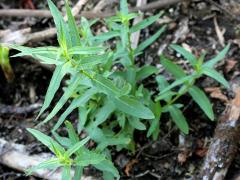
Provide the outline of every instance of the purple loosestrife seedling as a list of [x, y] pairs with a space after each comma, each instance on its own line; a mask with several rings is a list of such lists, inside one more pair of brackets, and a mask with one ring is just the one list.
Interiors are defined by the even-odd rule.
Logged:
[[[137, 48], [132, 47], [130, 39], [131, 34], [147, 27], [159, 19], [162, 13], [150, 17], [131, 27], [131, 22], [138, 14], [128, 12], [128, 5], [126, 0], [120, 0], [120, 12], [115, 16], [106, 19], [105, 23], [108, 28], [108, 32], [98, 35], [93, 34], [90, 27], [97, 21], [92, 21], [82, 18], [80, 26], [77, 25], [72, 15], [67, 0], [65, 4], [68, 19], [66, 23], [61, 14], [52, 2], [47, 0], [57, 29], [57, 36], [59, 47], [47, 47], [31, 48], [14, 45], [9, 46], [20, 51], [16, 56], [28, 55], [40, 59], [41, 63], [57, 65], [47, 91], [44, 103], [37, 118], [48, 108], [60, 86], [61, 81], [68, 74], [70, 78], [63, 89], [64, 93], [53, 108], [50, 113], [40, 124], [47, 123], [62, 109], [66, 102], [70, 100], [70, 104], [60, 116], [52, 130], [53, 139], [34, 129], [28, 129], [33, 135], [53, 152], [56, 157], [30, 169], [28, 173], [43, 168], [55, 169], [59, 167], [63, 168], [62, 180], [71, 179], [71, 168], [75, 171], [74, 179], [80, 179], [84, 167], [90, 165], [102, 171], [104, 179], [120, 178], [119, 173], [112, 163], [110, 147], [115, 146], [118, 151], [124, 148], [131, 150], [134, 154], [135, 146], [133, 135], [135, 130], [147, 131], [147, 137], [152, 136], [155, 140], [158, 136], [161, 113], [169, 112], [174, 122], [184, 133], [188, 133], [188, 125], [180, 109], [183, 105], [175, 103], [179, 97], [188, 92], [203, 110], [210, 119], [214, 119], [211, 105], [205, 94], [193, 84], [197, 78], [204, 74], [217, 79], [223, 85], [228, 86], [226, 80], [217, 72], [213, 69], [213, 65], [223, 58], [228, 50], [228, 45], [218, 56], [203, 64], [203, 56], [197, 58], [184, 49], [176, 45], [171, 46], [189, 61], [195, 70], [193, 74], [188, 75], [179, 67], [166, 58], [162, 56], [160, 61], [166, 69], [176, 77], [176, 81], [169, 85], [163, 76], [159, 75], [156, 78], [160, 93], [155, 98], [151, 91], [144, 87], [143, 80], [159, 72], [158, 68], [150, 65], [146, 65], [139, 67], [135, 64], [135, 58], [143, 53], [145, 49], [153, 43], [164, 31], [166, 26], [161, 27], [154, 35], [139, 44]], [[77, 108], [79, 116], [76, 130], [69, 121], [64, 120]], [[65, 122], [68, 132], [68, 137], [62, 137], [55, 132]], [[96, 148], [91, 150], [84, 146], [90, 139], [96, 143]], [[78, 134], [84, 131], [87, 135], [86, 139], [80, 140]], [[110, 48], [109, 41], [114, 42], [114, 46]], [[120, 69], [114, 70], [113, 67], [121, 65]], [[160, 106], [164, 100], [166, 105]], [[180, 86], [177, 92], [173, 90]]]

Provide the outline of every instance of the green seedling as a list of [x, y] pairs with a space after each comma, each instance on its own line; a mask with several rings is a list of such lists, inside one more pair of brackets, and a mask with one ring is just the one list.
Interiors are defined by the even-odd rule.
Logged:
[[[63, 168], [63, 179], [71, 179], [70, 173], [71, 169], [75, 172], [77, 179], [81, 176], [83, 167], [91, 165], [103, 172], [104, 179], [119, 179], [119, 173], [113, 165], [111, 158], [111, 150], [113, 146], [118, 150], [125, 148], [135, 153], [134, 131], [143, 131], [147, 130], [147, 135], [157, 139], [160, 131], [160, 119], [162, 113], [169, 112], [172, 118], [184, 133], [188, 133], [188, 125], [180, 109], [183, 105], [176, 102], [181, 96], [188, 92], [210, 118], [213, 119], [213, 112], [209, 101], [204, 93], [194, 85], [197, 78], [204, 74], [214, 78], [217, 73], [213, 68], [214, 64], [225, 56], [229, 46], [215, 58], [203, 64], [203, 58], [197, 58], [179, 46], [172, 46], [176, 51], [180, 53], [191, 63], [195, 70], [194, 74], [188, 75], [179, 67], [166, 58], [162, 56], [161, 61], [165, 68], [176, 77], [176, 81], [169, 85], [163, 76], [158, 75], [160, 70], [152, 65], [136, 66], [136, 57], [141, 55], [166, 29], [166, 25], [159, 28], [156, 33], [139, 44], [138, 48], [133, 48], [130, 38], [132, 33], [148, 27], [161, 17], [162, 13], [150, 17], [131, 27], [131, 22], [138, 14], [128, 12], [128, 5], [126, 0], [120, 0], [120, 11], [117, 15], [103, 20], [109, 31], [95, 36], [90, 27], [97, 21], [89, 21], [83, 17], [79, 26], [75, 21], [67, 1], [65, 3], [68, 19], [66, 23], [61, 14], [51, 0], [47, 0], [57, 29], [58, 47], [47, 47], [31, 48], [14, 45], [9, 46], [20, 51], [15, 57], [29, 55], [38, 59], [44, 64], [52, 64], [56, 66], [46, 94], [44, 102], [37, 119], [48, 109], [64, 77], [69, 77], [63, 88], [63, 94], [45, 119], [40, 122], [41, 125], [49, 122], [61, 111], [59, 118], [52, 129], [52, 134], [58, 142], [36, 130], [28, 129], [32, 134], [55, 154], [55, 158], [44, 163], [30, 170], [30, 173], [39, 168], [54, 168], [59, 167]], [[160, 93], [155, 97], [151, 91], [144, 86], [143, 80], [156, 75]], [[78, 113], [78, 122], [75, 128], [65, 119], [76, 109]], [[65, 121], [68, 131], [68, 138], [59, 136], [56, 132]], [[90, 139], [96, 144], [95, 149], [90, 151], [84, 144]], [[77, 135], [83, 132], [87, 134], [87, 138], [80, 141]], [[216, 79], [227, 86], [224, 78]], [[69, 106], [63, 110], [63, 106], [69, 101]], [[180, 87], [179, 91], [175, 91], [176, 87]], [[161, 105], [164, 100], [166, 105]]]

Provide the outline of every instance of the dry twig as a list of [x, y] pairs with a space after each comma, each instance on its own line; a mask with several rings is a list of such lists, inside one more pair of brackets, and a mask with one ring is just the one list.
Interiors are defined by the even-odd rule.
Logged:
[[[0, 18], [11, 17], [34, 17], [47, 18], [51, 18], [52, 16], [49, 10], [36, 10], [16, 9], [1, 9], [0, 12]], [[160, 0], [141, 6], [133, 8], [130, 8], [130, 12], [134, 12], [141, 11], [143, 12], [155, 9], [160, 9], [177, 3], [182, 1], [184, 0]], [[103, 18], [111, 16], [115, 14], [115, 12], [99, 12], [87, 11], [83, 11], [75, 18], [81, 18], [79, 17], [83, 16], [87, 18]]]
[[39, 109], [42, 105], [43, 104], [37, 103], [35, 104], [33, 104], [29, 106], [19, 107], [15, 107], [13, 106], [0, 104], [0, 115], [14, 115], [29, 114]]
[[211, 144], [210, 143], [209, 149], [202, 168], [201, 174], [199, 179], [208, 180], [223, 180], [226, 174], [231, 163], [234, 158], [237, 151], [237, 146], [239, 138], [240, 130], [240, 89], [239, 82], [235, 81], [232, 86], [232, 89], [236, 94], [234, 99], [230, 101], [229, 105], [226, 108], [224, 113], [218, 122], [218, 124], [215, 130], [215, 134]]

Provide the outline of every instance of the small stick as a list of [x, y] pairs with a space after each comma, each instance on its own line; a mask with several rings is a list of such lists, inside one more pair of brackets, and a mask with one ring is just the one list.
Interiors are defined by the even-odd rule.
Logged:
[[237, 152], [237, 146], [239, 138], [240, 130], [240, 89], [239, 82], [234, 82], [232, 88], [236, 95], [234, 99], [230, 101], [229, 105], [226, 108], [224, 113], [218, 122], [215, 132], [214, 136], [209, 147], [202, 169], [199, 179], [208, 180], [223, 180], [225, 177], [229, 167]]
[[[10, 9], [1, 9], [0, 12], [0, 18], [11, 17], [34, 17], [47, 18], [51, 18], [52, 16], [49, 10], [38, 10]], [[150, 10], [156, 9], [160, 9], [177, 3], [184, 1], [185, 0], [158, 0], [158, 1], [150, 3], [149, 3], [146, 5], [141, 6], [132, 8], [130, 8], [130, 12], [136, 12], [140, 11], [144, 12]], [[98, 12], [86, 11], [82, 11], [79, 16], [76, 16], [76, 18], [80, 18], [82, 16], [92, 19], [93, 18], [103, 18], [111, 16], [115, 14], [115, 12]]]
[[39, 108], [43, 105], [39, 103], [36, 103], [29, 106], [17, 107], [15, 107], [13, 106], [0, 104], [0, 115], [14, 115], [14, 114], [16, 115], [29, 114], [37, 110], [39, 110]]

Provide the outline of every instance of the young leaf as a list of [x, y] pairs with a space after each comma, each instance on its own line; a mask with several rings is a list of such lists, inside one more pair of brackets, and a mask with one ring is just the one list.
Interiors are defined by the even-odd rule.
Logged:
[[165, 31], [166, 27], [167, 26], [164, 26], [162, 27], [152, 36], [148, 39], [143, 42], [136, 48], [134, 53], [137, 54], [144, 50], [145, 49], [155, 41], [156, 41], [157, 38]]
[[174, 75], [175, 78], [177, 79], [185, 77], [186, 75], [182, 68], [179, 66], [175, 64], [162, 55], [160, 58], [161, 59], [161, 63], [167, 71]]
[[146, 130], [146, 126], [141, 122], [139, 118], [131, 117], [133, 118], [129, 118], [129, 124], [134, 128], [140, 130]]
[[96, 114], [96, 119], [93, 124], [93, 126], [97, 126], [96, 127], [106, 121], [107, 119], [114, 111], [116, 109], [114, 104], [112, 103], [113, 102], [108, 100], [104, 105], [104, 106], [100, 108], [98, 112]]
[[82, 147], [89, 141], [90, 137], [88, 137], [84, 139], [77, 143], [69, 149], [66, 151], [66, 156], [69, 157], [74, 153], [80, 149]]
[[11, 57], [27, 56], [25, 55], [27, 55], [31, 56], [36, 59], [41, 61], [41, 63], [48, 64], [52, 64], [59, 65], [65, 63], [63, 62], [67, 62], [62, 58], [60, 57], [60, 53], [61, 53], [60, 49], [55, 47], [48, 47], [30, 48], [26, 47], [17, 45], [8, 45], [8, 46], [21, 52]]
[[144, 79], [149, 77], [150, 76], [157, 73], [159, 70], [159, 69], [154, 66], [148, 65], [146, 65], [142, 67], [137, 71], [136, 77], [136, 81], [144, 80]]
[[69, 138], [72, 144], [75, 144], [79, 142], [79, 138], [77, 134], [74, 129], [73, 125], [70, 123], [72, 122], [66, 121], [65, 124], [67, 128]]
[[140, 30], [145, 28], [152, 24], [162, 16], [163, 12], [160, 12], [160, 13], [154, 16], [150, 16], [150, 17], [141, 21], [135, 25], [130, 28], [130, 32], [133, 33]]
[[173, 106], [169, 106], [168, 109], [169, 112], [171, 116], [173, 121], [174, 121], [179, 128], [180, 130], [186, 134], [190, 133], [189, 132], [189, 129], [188, 124], [183, 114], [182, 113], [176, 106], [172, 105]]
[[106, 62], [108, 59], [109, 54], [104, 54], [102, 55], [96, 55], [90, 56], [83, 58], [81, 58], [81, 60], [78, 64], [79, 69], [81, 70], [85, 70], [92, 69], [98, 65], [98, 64], [102, 64]]
[[185, 49], [178, 45], [172, 44], [173, 45], [169, 46], [177, 52], [181, 54], [185, 59], [189, 61], [192, 66], [195, 66], [197, 63], [197, 58], [191, 53]]
[[153, 119], [155, 117], [153, 113], [147, 108], [135, 99], [128, 96], [120, 96], [122, 97], [117, 97], [113, 98], [113, 100], [117, 108], [121, 111], [128, 114], [133, 116], [136, 117], [143, 119]]
[[76, 24], [75, 20], [72, 14], [71, 10], [69, 6], [68, 0], [65, 0], [65, 4], [68, 20], [68, 25], [71, 38], [72, 44], [72, 46], [81, 46], [80, 34], [79, 33], [78, 28]]
[[109, 172], [118, 179], [120, 178], [119, 172], [118, 171], [114, 166], [112, 162], [108, 160], [104, 160], [104, 161], [98, 164], [97, 164], [93, 166], [100, 170], [104, 172]]
[[215, 70], [207, 67], [204, 67], [203, 69], [203, 73], [208, 76], [214, 79], [220, 83], [227, 88], [230, 88], [229, 84], [222, 75]]
[[80, 155], [82, 156], [77, 156], [75, 160], [75, 162], [77, 165], [85, 167], [85, 166], [98, 164], [105, 160], [105, 157], [103, 155], [87, 150], [86, 150]]
[[155, 117], [154, 119], [150, 120], [150, 128], [149, 128], [147, 133], [147, 137], [149, 137], [153, 134], [154, 134], [155, 131], [159, 132], [159, 127], [160, 129], [159, 124], [160, 126], [159, 120], [160, 122], [161, 112], [162, 114], [161, 109], [162, 109], [159, 101], [155, 103], [152, 103], [152, 104], [151, 108], [154, 113]]
[[56, 92], [60, 86], [60, 84], [63, 78], [66, 74], [68, 72], [66, 66], [64, 65], [58, 65], [55, 70], [51, 79], [50, 84], [48, 88], [47, 93], [46, 92], [44, 103], [36, 119], [38, 119], [43, 112], [48, 108], [52, 100], [53, 99]]
[[48, 0], [48, 4], [56, 26], [57, 30], [58, 41], [62, 49], [66, 50], [71, 47], [70, 42], [71, 42], [70, 39], [67, 27], [62, 16], [62, 15], [54, 4], [51, 0]]
[[203, 91], [198, 88], [199, 87], [194, 86], [189, 89], [189, 93], [192, 97], [193, 99], [199, 106], [209, 118], [209, 119], [214, 120], [214, 114], [212, 108], [212, 106], [209, 100]]
[[73, 180], [80, 180], [83, 173], [83, 167], [81, 166], [76, 166], [74, 174]]
[[41, 163], [29, 169], [28, 168], [26, 172], [27, 176], [28, 176], [32, 174], [34, 172], [40, 169], [55, 169], [61, 166], [61, 165], [58, 159], [57, 158], [53, 158], [53, 159], [48, 160]]
[[63, 167], [62, 176], [62, 180], [71, 180], [71, 166], [69, 165], [67, 165]]
[[116, 37], [120, 36], [120, 32], [118, 31], [108, 31], [110, 32], [103, 33], [99, 35], [92, 37], [92, 40], [97, 42], [100, 43], [104, 42]]
[[223, 59], [229, 50], [230, 48], [230, 44], [228, 44], [218, 55], [213, 58], [209, 60], [205, 63], [204, 63], [203, 67], [206, 67], [213, 68], [216, 63]]
[[76, 46], [72, 48], [67, 52], [71, 55], [84, 55], [97, 54], [103, 52], [104, 52], [105, 49], [102, 47], [88, 47]]
[[165, 88], [160, 92], [160, 95], [164, 94], [168, 91], [175, 87], [180, 85], [184, 83], [192, 80], [193, 78], [193, 76], [185, 76], [185, 77], [178, 79], [171, 84]]
[[121, 94], [121, 92], [110, 79], [104, 77], [98, 74], [94, 76], [93, 82], [97, 89], [107, 94], [108, 95], [113, 95], [120, 96]]
[[115, 137], [111, 138], [113, 137], [108, 138], [104, 138], [104, 142], [102, 139], [97, 147], [97, 150], [102, 151], [108, 146], [123, 145], [128, 145], [131, 141], [131, 139], [127, 137], [119, 136], [117, 137]]
[[78, 74], [77, 74], [73, 77], [72, 82], [66, 89], [64, 93], [51, 112], [45, 119], [41, 124], [46, 123], [54, 117], [67, 101], [72, 95], [76, 89], [78, 85], [80, 80], [81, 80], [81, 76]]
[[124, 15], [126, 15], [124, 16], [128, 15], [128, 5], [127, 0], [120, 0], [120, 12]]
[[56, 131], [62, 124], [67, 117], [72, 111], [78, 107], [83, 106], [88, 102], [91, 97], [96, 93], [96, 90], [91, 88], [92, 89], [87, 90], [84, 94], [79, 97], [74, 99], [71, 103], [70, 105], [64, 112], [60, 117], [56, 124], [55, 125], [52, 131]]
[[34, 129], [28, 128], [27, 130], [36, 138], [43, 144], [49, 148], [52, 152], [56, 152], [55, 151], [54, 147], [55, 148], [61, 153], [65, 152], [64, 148], [55, 141], [50, 137], [44, 134], [39, 131]]

